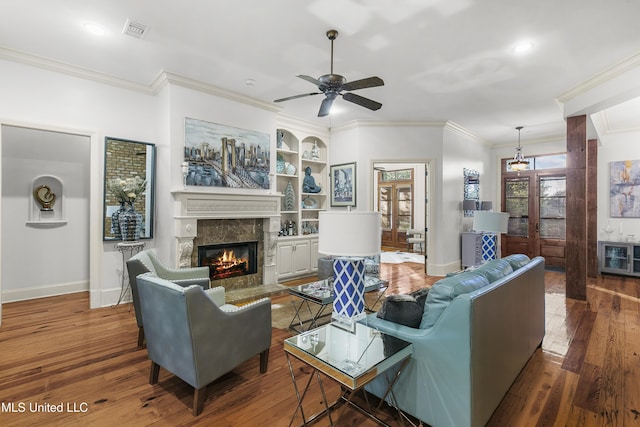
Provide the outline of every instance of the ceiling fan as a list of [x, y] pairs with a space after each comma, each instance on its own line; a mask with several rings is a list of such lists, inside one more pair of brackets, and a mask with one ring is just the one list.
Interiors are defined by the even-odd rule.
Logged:
[[318, 113], [318, 117], [322, 117], [327, 116], [336, 97], [341, 96], [346, 100], [374, 111], [379, 110], [382, 106], [382, 104], [367, 98], [351, 93], [351, 91], [372, 87], [383, 86], [385, 82], [380, 78], [375, 76], [347, 83], [347, 79], [341, 75], [333, 73], [333, 43], [338, 35], [338, 31], [334, 30], [329, 30], [326, 34], [331, 43], [331, 70], [330, 74], [322, 75], [318, 79], [305, 75], [296, 75], [300, 78], [314, 84], [318, 87], [319, 92], [307, 93], [274, 100], [274, 102], [280, 102], [320, 94], [324, 94], [325, 98], [322, 102]]

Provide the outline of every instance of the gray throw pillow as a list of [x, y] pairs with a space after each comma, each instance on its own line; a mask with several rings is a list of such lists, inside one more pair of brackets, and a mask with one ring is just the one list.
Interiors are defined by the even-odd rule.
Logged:
[[410, 293], [409, 295], [413, 296], [423, 311], [424, 307], [428, 294], [430, 290], [430, 287], [425, 287], [420, 289], [419, 289]]
[[377, 315], [380, 318], [409, 327], [416, 328], [420, 325], [422, 318], [423, 308], [412, 295], [390, 295], [384, 300], [381, 308]]

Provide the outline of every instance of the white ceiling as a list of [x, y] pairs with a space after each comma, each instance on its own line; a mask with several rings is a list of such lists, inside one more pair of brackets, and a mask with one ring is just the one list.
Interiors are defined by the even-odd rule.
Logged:
[[[265, 101], [317, 90], [313, 85], [296, 77], [296, 73], [317, 77], [330, 71], [330, 43], [324, 34], [331, 28], [341, 32], [335, 43], [334, 71], [351, 81], [376, 75], [385, 80], [385, 86], [360, 90], [355, 93], [382, 102], [383, 108], [375, 113], [339, 98], [334, 104], [341, 110], [325, 118], [316, 118], [322, 95], [279, 103], [284, 114], [334, 127], [353, 120], [403, 121], [452, 121], [492, 144], [516, 142], [515, 126], [523, 125], [522, 141], [559, 137], [566, 133], [562, 110], [556, 98], [611, 66], [640, 52], [640, 0], [540, 0], [533, 2], [502, 0], [269, 0], [94, 0], [1, 0], [0, 49], [38, 56], [149, 86], [162, 70]], [[638, 129], [640, 102], [634, 100], [624, 107], [615, 107], [606, 112], [608, 125]], [[121, 34], [127, 19], [150, 27], [143, 40]], [[535, 44], [529, 54], [515, 54], [512, 48], [525, 39]], [[89, 22], [101, 25], [106, 33], [100, 37], [88, 34], [82, 25]]]

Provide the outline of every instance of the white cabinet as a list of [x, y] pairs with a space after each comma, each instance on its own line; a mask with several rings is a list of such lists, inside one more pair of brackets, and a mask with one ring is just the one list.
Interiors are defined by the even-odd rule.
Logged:
[[278, 277], [278, 281], [294, 277], [314, 274], [317, 270], [317, 262], [318, 254], [317, 249], [318, 241], [317, 236], [310, 236], [306, 237], [281, 238], [277, 244], [277, 254], [278, 260], [277, 265]]
[[[327, 210], [329, 205], [329, 135], [326, 128], [280, 119], [277, 126], [276, 169], [276, 189], [282, 196], [280, 216], [281, 224], [277, 247], [277, 265], [278, 281], [318, 273], [318, 248], [319, 212]], [[309, 185], [305, 185], [305, 175], [311, 176], [306, 181]]]

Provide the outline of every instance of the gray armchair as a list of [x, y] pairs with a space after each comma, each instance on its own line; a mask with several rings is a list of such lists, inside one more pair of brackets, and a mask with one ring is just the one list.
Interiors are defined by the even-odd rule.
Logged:
[[157, 383], [160, 366], [194, 387], [193, 415], [198, 416], [202, 409], [207, 385], [255, 355], [260, 354], [260, 373], [266, 372], [271, 341], [271, 308], [270, 299], [266, 298], [230, 311], [223, 311], [200, 286], [183, 287], [149, 274], [142, 274], [137, 280], [140, 305], [145, 331], [149, 356], [151, 360], [150, 384]]
[[[142, 318], [140, 312], [138, 291], [137, 286], [136, 279], [138, 275], [149, 272], [156, 276], [173, 282], [184, 287], [196, 284], [206, 289], [210, 288], [209, 271], [209, 267], [202, 267], [179, 269], [172, 269], [164, 265], [157, 257], [154, 250], [151, 249], [142, 251], [130, 258], [126, 263], [137, 325], [139, 329], [138, 338], [138, 346], [142, 346], [144, 342], [144, 331]], [[222, 288], [222, 304], [224, 304], [224, 291]]]

